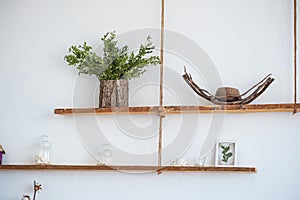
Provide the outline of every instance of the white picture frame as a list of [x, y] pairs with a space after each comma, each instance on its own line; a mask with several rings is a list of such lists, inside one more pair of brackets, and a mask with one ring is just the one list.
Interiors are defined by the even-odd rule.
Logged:
[[236, 166], [237, 164], [237, 142], [233, 141], [218, 141], [216, 142], [215, 157], [215, 166], [220, 166], [225, 167]]

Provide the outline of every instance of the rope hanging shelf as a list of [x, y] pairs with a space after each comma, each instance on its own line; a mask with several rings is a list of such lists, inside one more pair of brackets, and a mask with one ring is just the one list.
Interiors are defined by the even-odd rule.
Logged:
[[132, 107], [98, 108], [60, 108], [54, 109], [54, 114], [88, 114], [92, 113], [99, 114], [141, 114], [156, 113], [160, 116], [160, 124], [165, 114], [171, 114], [198, 113], [214, 113], [218, 112], [235, 113], [244, 113], [267, 112], [291, 112], [295, 114], [300, 107], [300, 103], [297, 102], [297, 0], [294, 0], [293, 12], [294, 16], [293, 21], [293, 41], [294, 47], [293, 52], [294, 56], [293, 60], [294, 80], [294, 94], [293, 103], [264, 104], [243, 105], [228, 105], [200, 106], [163, 106], [163, 79], [164, 57], [164, 41], [165, 19], [165, 0], [161, 0], [161, 37], [160, 56], [161, 60], [160, 69], [160, 87], [159, 106], [149, 107], [150, 106], [138, 107]]
[[37, 166], [35, 165], [21, 165], [17, 166], [13, 165], [5, 166], [0, 166], [0, 170], [91, 170], [114, 171], [118, 170], [141, 171], [148, 170], [157, 171], [157, 173], [172, 171], [179, 171], [194, 172], [198, 171], [217, 172], [242, 172], [255, 173], [257, 168], [249, 167], [194, 167], [190, 166], [186, 167], [162, 166], [162, 140], [163, 135], [162, 130], [163, 118], [168, 114], [200, 113], [244, 113], [267, 112], [291, 112], [295, 114], [300, 107], [300, 104], [297, 103], [297, 0], [294, 0], [294, 27], [293, 25], [294, 33], [294, 63], [294, 103], [278, 104], [259, 104], [247, 105], [243, 104], [235, 105], [224, 105], [202, 106], [163, 106], [163, 83], [164, 61], [164, 45], [165, 23], [165, 0], [161, 0], [161, 19], [160, 52], [160, 57], [161, 61], [160, 68], [160, 85], [159, 106], [131, 107], [92, 108], [58, 108], [54, 110], [55, 114], [65, 115], [72, 114], [150, 114], [158, 114], [159, 118], [158, 156], [157, 162], [157, 166], [84, 166], [62, 165]]

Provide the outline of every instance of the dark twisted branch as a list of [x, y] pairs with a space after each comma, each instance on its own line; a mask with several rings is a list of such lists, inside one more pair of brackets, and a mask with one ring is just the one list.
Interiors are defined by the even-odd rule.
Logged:
[[[247, 104], [253, 101], [263, 93], [275, 79], [271, 77], [270, 78], [271, 74], [268, 75], [258, 83], [245, 92], [243, 94], [234, 96], [230, 95], [224, 96], [215, 96], [210, 93], [206, 90], [201, 88], [192, 80], [192, 76], [191, 75], [187, 73], [186, 69], [184, 66], [184, 70], [185, 74], [183, 76], [184, 79], [187, 83], [198, 95], [207, 100], [215, 104], [220, 105], [232, 105]], [[230, 97], [234, 97], [238, 100], [232, 101], [226, 101], [226, 99], [230, 99]], [[248, 96], [243, 98], [243, 96], [247, 95], [251, 90], [256, 89]]]
[[[33, 200], [36, 200], [36, 193], [41, 190], [42, 190], [41, 184], [40, 184], [35, 181], [34, 180], [34, 185], [33, 189], [34, 191], [33, 196]], [[28, 199], [26, 200], [31, 200], [30, 196], [28, 195], [23, 195], [23, 196], [22, 200]]]

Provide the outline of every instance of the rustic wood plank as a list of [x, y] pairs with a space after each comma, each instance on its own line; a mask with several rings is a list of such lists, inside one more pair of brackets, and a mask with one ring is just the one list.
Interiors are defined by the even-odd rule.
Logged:
[[207, 166], [203, 167], [193, 166], [163, 166], [161, 169], [157, 166], [112, 166], [90, 165], [0, 165], [0, 171], [68, 171], [124, 171], [156, 171], [158, 170], [164, 172], [236, 172], [253, 173], [257, 172], [256, 168], [252, 167], [221, 167]]
[[256, 168], [252, 167], [223, 167], [207, 166], [203, 167], [193, 166], [166, 166], [168, 167], [164, 167], [161, 171], [172, 172], [172, 171], [177, 172], [175, 171], [190, 172], [240, 172], [255, 173], [257, 172]]
[[[294, 108], [294, 104], [254, 104], [252, 105], [232, 105], [210, 106], [165, 106], [165, 108], [169, 114], [174, 114], [193, 113], [245, 113], [266, 112], [293, 112]], [[300, 104], [296, 105], [297, 109], [299, 109], [300, 108]]]
[[[216, 105], [210, 106], [163, 106], [165, 114], [173, 114], [196, 113], [244, 113], [267, 112], [293, 112], [294, 108], [294, 104], [254, 104], [252, 105], [224, 105], [218, 106], [220, 105], [214, 106]], [[59, 108], [54, 110], [54, 114], [113, 114], [111, 113], [118, 114], [157, 114], [159, 108], [157, 105], [152, 107], [122, 107], [100, 108]], [[296, 108], [300, 110], [300, 104], [296, 104]]]
[[156, 113], [158, 107], [112, 107], [110, 108], [63, 108], [55, 109], [54, 112], [56, 114], [110, 114], [114, 113], [117, 114], [139, 114]]

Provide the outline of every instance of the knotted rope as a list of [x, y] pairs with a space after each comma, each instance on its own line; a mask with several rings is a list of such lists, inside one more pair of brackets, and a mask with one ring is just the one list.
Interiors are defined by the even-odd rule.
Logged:
[[[163, 75], [164, 57], [164, 39], [165, 21], [165, 0], [162, 0], [161, 3], [161, 21], [160, 48], [160, 62], [161, 60], [160, 67], [160, 93], [159, 102], [160, 110], [163, 111]], [[159, 174], [161, 173], [160, 169], [162, 165], [162, 134], [163, 118], [166, 117], [162, 114], [160, 114], [159, 117], [160, 117], [159, 124], [159, 131], [158, 150], [158, 168], [157, 173]]]

